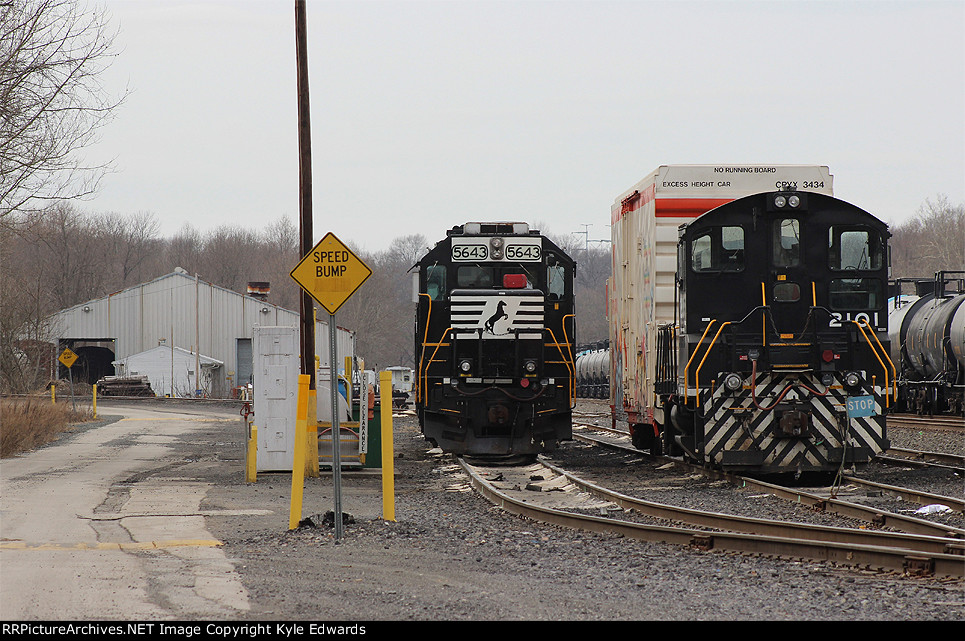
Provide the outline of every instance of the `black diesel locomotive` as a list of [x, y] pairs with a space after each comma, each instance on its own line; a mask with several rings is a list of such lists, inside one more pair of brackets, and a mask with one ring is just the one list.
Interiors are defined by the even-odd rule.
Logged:
[[558, 441], [572, 438], [571, 411], [574, 401], [574, 317], [573, 284], [575, 263], [562, 249], [523, 222], [473, 222], [452, 228], [417, 264], [417, 305], [415, 323], [415, 352], [417, 368], [415, 404], [424, 436], [445, 451], [465, 455], [496, 458], [529, 457], [555, 448]]
[[865, 464], [888, 446], [884, 416], [894, 401], [896, 370], [889, 358], [887, 303], [889, 232], [884, 222], [853, 205], [825, 194], [800, 192], [754, 194], [719, 206], [680, 227], [678, 248], [677, 327], [665, 327], [657, 371], [674, 371], [674, 377], [657, 383], [664, 409], [663, 445], [670, 450], [718, 467], [769, 472], [833, 471], [843, 465]]

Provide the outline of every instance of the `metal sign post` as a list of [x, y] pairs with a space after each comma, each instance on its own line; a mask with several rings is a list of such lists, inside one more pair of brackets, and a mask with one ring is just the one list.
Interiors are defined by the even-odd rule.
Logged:
[[852, 420], [855, 418], [875, 416], [877, 415], [875, 404], [875, 398], [871, 395], [866, 395], [862, 396], [849, 396], [846, 400], [846, 420], [844, 432], [842, 436], [842, 451], [841, 464], [832, 486], [831, 498], [836, 498], [837, 494], [837, 489], [843, 477], [847, 455], [848, 441], [852, 427]]
[[329, 231], [302, 259], [289, 274], [296, 282], [329, 312], [330, 390], [332, 420], [331, 425], [333, 441], [333, 471], [335, 502], [334, 515], [336, 541], [341, 541], [343, 526], [341, 491], [340, 434], [341, 424], [338, 413], [337, 329], [335, 322], [335, 313], [355, 292], [371, 274], [371, 269]]
[[337, 363], [337, 330], [334, 314], [329, 314], [330, 368], [331, 410], [331, 419], [333, 447], [334, 512], [335, 534], [336, 542], [342, 539], [343, 527], [341, 491], [340, 433], [340, 419], [338, 409], [338, 383], [336, 361]]
[[58, 360], [68, 368], [69, 380], [71, 392], [72, 410], [76, 412], [76, 408], [72, 378], [72, 366], [79, 357], [67, 347], [59, 356]]

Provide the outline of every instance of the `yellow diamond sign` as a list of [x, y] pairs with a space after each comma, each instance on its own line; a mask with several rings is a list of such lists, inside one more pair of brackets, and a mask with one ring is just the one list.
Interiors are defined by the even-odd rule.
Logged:
[[336, 237], [329, 231], [298, 264], [290, 273], [291, 277], [324, 308], [333, 315], [357, 290], [372, 273], [370, 268]]
[[58, 359], [62, 363], [67, 367], [71, 368], [74, 363], [78, 358], [78, 355], [73, 352], [68, 348], [66, 348], [61, 354]]

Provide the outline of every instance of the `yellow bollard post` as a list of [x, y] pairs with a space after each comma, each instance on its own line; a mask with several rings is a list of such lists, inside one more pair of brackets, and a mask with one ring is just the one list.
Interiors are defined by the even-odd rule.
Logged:
[[97, 400], [97, 387], [96, 383], [92, 385], [93, 403], [93, 418], [97, 419], [97, 410], [96, 406]]
[[381, 444], [383, 491], [383, 519], [389, 521], [395, 521], [394, 480], [394, 456], [392, 418], [392, 376], [390, 371], [381, 371], [380, 375], [381, 421]]
[[310, 389], [308, 398], [307, 419], [307, 443], [306, 441], [307, 452], [305, 462], [305, 475], [312, 477], [319, 477], [318, 434], [317, 407], [317, 390]]
[[246, 469], [246, 482], [252, 483], [256, 482], [257, 474], [256, 472], [257, 468], [256, 464], [257, 450], [257, 427], [253, 423], [249, 423], [249, 436], [247, 444]]
[[51, 396], [52, 404], [56, 405], [56, 384], [51, 384]]
[[296, 431], [294, 445], [292, 472], [291, 504], [290, 509], [289, 530], [296, 529], [301, 519], [305, 464], [305, 454], [307, 439], [307, 410], [310, 380], [311, 376], [303, 374], [299, 376], [296, 417]]

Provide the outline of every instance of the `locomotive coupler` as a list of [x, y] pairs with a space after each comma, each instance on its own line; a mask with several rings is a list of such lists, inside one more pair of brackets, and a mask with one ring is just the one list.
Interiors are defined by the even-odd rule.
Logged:
[[778, 407], [775, 412], [775, 435], [779, 437], [792, 438], [799, 438], [808, 436], [810, 430], [811, 420], [811, 413], [794, 406], [787, 406], [783, 407]]

